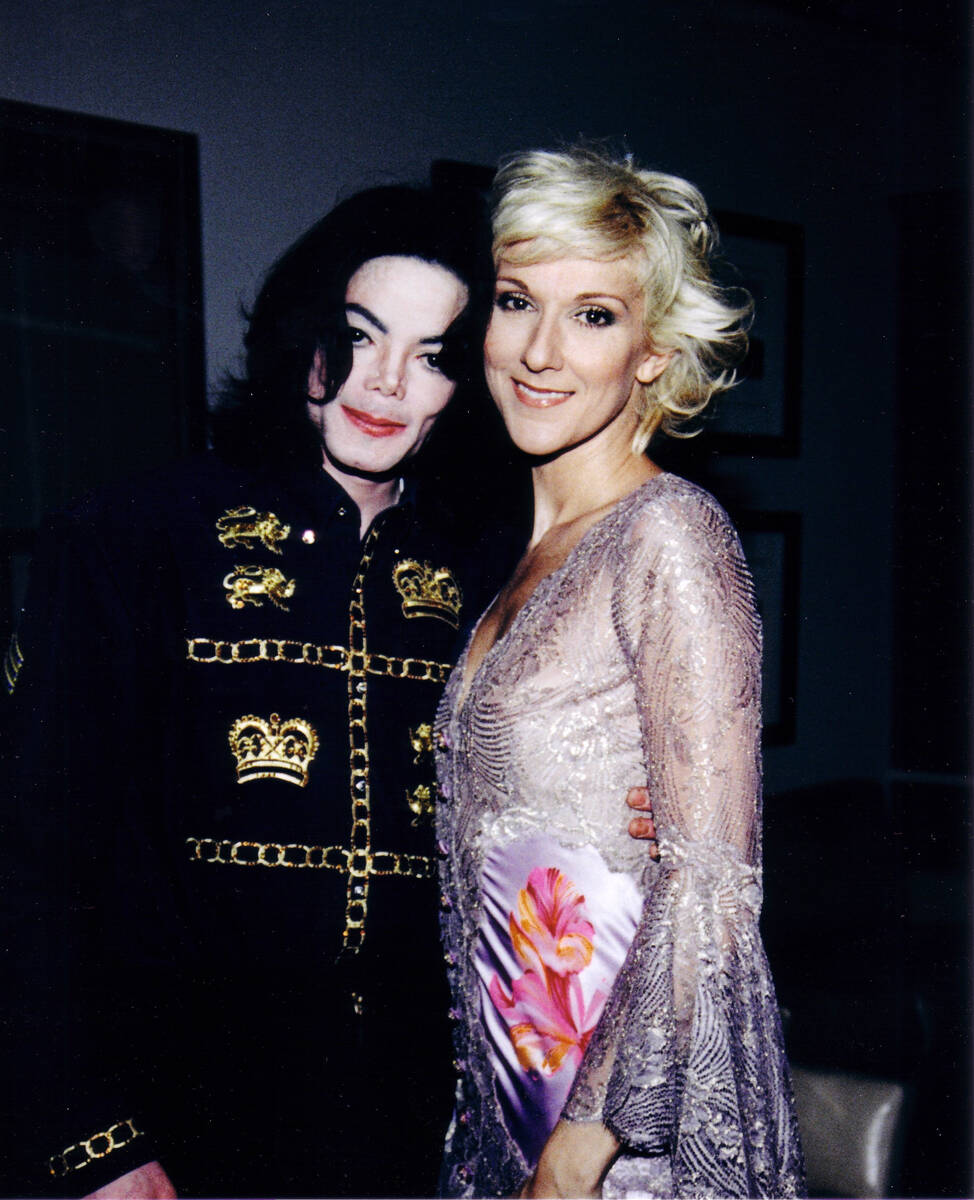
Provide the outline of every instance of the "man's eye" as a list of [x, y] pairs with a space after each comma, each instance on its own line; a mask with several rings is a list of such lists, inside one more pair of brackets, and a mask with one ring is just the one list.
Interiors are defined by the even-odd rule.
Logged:
[[584, 324], [591, 327], [603, 327], [613, 325], [616, 319], [614, 315], [610, 310], [597, 306], [591, 306], [581, 310], [579, 315]]
[[352, 346], [366, 344], [371, 341], [368, 334], [360, 328], [349, 326], [349, 335]]
[[515, 292], [500, 292], [495, 298], [495, 306], [498, 310], [508, 312], [518, 312], [526, 310], [529, 306], [529, 300], [524, 296]]
[[432, 369], [440, 373], [443, 371], [443, 351], [429, 353], [423, 356], [427, 365]]

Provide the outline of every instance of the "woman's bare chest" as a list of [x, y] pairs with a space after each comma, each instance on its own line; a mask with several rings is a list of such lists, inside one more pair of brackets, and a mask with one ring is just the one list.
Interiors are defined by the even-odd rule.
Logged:
[[562, 567], [582, 536], [580, 532], [571, 538], [547, 539], [528, 549], [516, 568], [511, 578], [495, 599], [478, 624], [467, 655], [467, 681], [473, 678], [483, 660], [497, 642], [505, 637], [518, 615], [545, 580]]

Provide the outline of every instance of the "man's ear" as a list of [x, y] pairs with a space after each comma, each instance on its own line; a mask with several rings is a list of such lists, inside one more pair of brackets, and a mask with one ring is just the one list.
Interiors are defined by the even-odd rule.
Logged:
[[320, 349], [316, 349], [308, 377], [308, 394], [311, 399], [320, 402], [324, 401], [326, 393], [326, 376], [324, 359], [321, 353]]
[[638, 366], [635, 374], [638, 382], [642, 384], [649, 384], [659, 377], [669, 364], [676, 353], [673, 349], [662, 352], [653, 350]]

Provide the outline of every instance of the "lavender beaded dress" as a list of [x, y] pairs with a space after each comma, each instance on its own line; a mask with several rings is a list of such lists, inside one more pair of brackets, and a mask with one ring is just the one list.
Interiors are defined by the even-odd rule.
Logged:
[[[605, 1122], [622, 1147], [603, 1184], [603, 1196], [794, 1196], [803, 1194], [803, 1171], [774, 991], [760, 938], [760, 628], [738, 539], [721, 508], [706, 492], [664, 473], [626, 497], [582, 538], [560, 569], [543, 580], [469, 681], [465, 654], [450, 678], [437, 717], [444, 940], [451, 976], [459, 1083], [441, 1184], [445, 1195], [516, 1196], [557, 1118]], [[662, 857], [657, 865], [627, 832], [626, 789], [649, 779]]]

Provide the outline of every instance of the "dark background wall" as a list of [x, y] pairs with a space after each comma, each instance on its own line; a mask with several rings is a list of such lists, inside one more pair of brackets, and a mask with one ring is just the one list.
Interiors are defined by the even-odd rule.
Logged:
[[[621, 138], [642, 161], [692, 178], [716, 208], [798, 224], [805, 236], [800, 451], [796, 457], [725, 456], [714, 473], [715, 486], [754, 510], [800, 513], [802, 523], [795, 738], [767, 751], [767, 791], [797, 825], [784, 838], [811, 838], [823, 852], [796, 886], [818, 895], [806, 912], [808, 936], [838, 944], [851, 921], [890, 934], [899, 975], [879, 963], [848, 988], [896, 995], [889, 1037], [930, 1046], [948, 1080], [945, 1111], [928, 1131], [917, 1194], [962, 1194], [966, 1181], [968, 1044], [969, 657], [968, 650], [969, 363], [967, 354], [968, 12], [961, 1], [890, 3], [886, 0], [738, 0], [593, 4], [588, 0], [286, 2], [170, 0], [0, 0], [0, 97], [192, 132], [199, 137], [207, 355], [210, 380], [235, 363], [241, 326], [238, 311], [273, 258], [342, 194], [382, 180], [426, 177], [433, 158], [488, 164], [510, 150], [583, 136]], [[840, 1012], [832, 1039], [862, 1040]], [[886, 852], [876, 889], [857, 887]]]
[[0, 96], [197, 133], [200, 146], [208, 368], [211, 379], [236, 359], [240, 330], [238, 309], [274, 257], [341, 194], [380, 180], [426, 176], [433, 157], [491, 164], [504, 151], [578, 135], [623, 137], [640, 158], [695, 180], [714, 206], [798, 223], [805, 229], [806, 255], [802, 452], [799, 459], [728, 462], [727, 470], [743, 478], [752, 508], [801, 511], [805, 522], [797, 741], [769, 754], [769, 783], [775, 790], [848, 774], [883, 778], [889, 768], [892, 504], [897, 360], [901, 347], [897, 318], [898, 249], [894, 197], [966, 186], [964, 14], [943, 5], [890, 6], [869, 0], [801, 5], [753, 0], [597, 6], [577, 0], [457, 5], [440, 0], [411, 3], [196, 3], [189, 0], [41, 0], [23, 9], [6, 2], [0, 11]]

